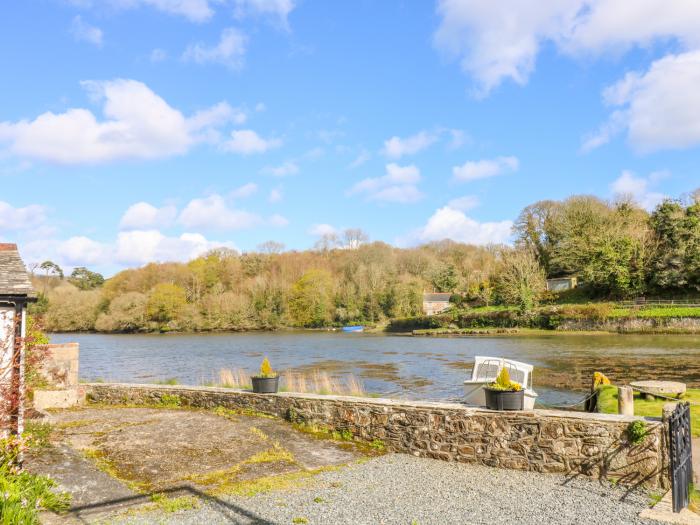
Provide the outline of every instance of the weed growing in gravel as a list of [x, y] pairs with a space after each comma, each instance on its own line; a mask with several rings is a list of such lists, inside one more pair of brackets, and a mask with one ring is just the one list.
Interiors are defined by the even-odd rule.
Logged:
[[30, 438], [32, 444], [32, 448], [43, 449], [47, 448], [51, 446], [50, 439], [53, 429], [52, 425], [48, 423], [42, 423], [31, 421], [27, 421], [25, 428], [25, 435]]
[[262, 431], [256, 427], [251, 427], [249, 431], [263, 441], [267, 441], [270, 437]]
[[317, 496], [313, 500], [314, 503], [323, 503], [326, 501], [322, 498]]
[[167, 513], [171, 513], [198, 508], [200, 504], [198, 499], [192, 496], [184, 496], [171, 498], [161, 493], [155, 493], [150, 496], [154, 504], [152, 510], [158, 510]]
[[293, 524], [308, 524], [309, 522], [307, 518], [303, 517], [294, 517], [292, 521]]
[[112, 477], [123, 482], [133, 490], [137, 492], [143, 492], [149, 489], [150, 487], [148, 483], [134, 481], [134, 480], [125, 478], [120, 472], [114, 462], [108, 457], [104, 451], [97, 449], [84, 449], [83, 455], [94, 462], [97, 468]]
[[295, 459], [292, 453], [285, 449], [275, 442], [272, 447], [264, 451], [258, 453], [245, 460], [244, 464], [253, 464], [266, 463], [281, 462], [294, 463]]
[[369, 443], [370, 448], [371, 448], [380, 452], [382, 452], [386, 449], [386, 445], [385, 444], [382, 440], [378, 439], [374, 439], [373, 441]]
[[260, 412], [250, 409], [241, 408], [239, 409], [232, 409], [220, 406], [213, 409], [213, 413], [218, 416], [225, 417], [232, 420], [236, 420], [236, 416], [242, 416], [256, 417], [275, 420], [281, 419], [273, 415]]

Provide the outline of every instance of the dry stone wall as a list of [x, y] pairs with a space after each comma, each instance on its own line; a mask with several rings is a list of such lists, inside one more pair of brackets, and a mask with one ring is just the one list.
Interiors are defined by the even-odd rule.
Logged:
[[498, 412], [451, 403], [420, 402], [286, 393], [263, 395], [217, 388], [114, 384], [92, 384], [86, 386], [88, 398], [95, 402], [110, 404], [158, 404], [166, 396], [177, 396], [183, 406], [211, 409], [220, 406], [232, 409], [246, 409], [273, 415], [295, 422], [317, 425], [341, 431], [349, 431], [356, 437], [367, 441], [380, 440], [392, 451], [451, 461], [478, 463], [494, 467], [588, 476], [603, 479], [614, 479], [626, 485], [668, 486], [667, 441], [664, 426], [660, 421], [648, 421], [649, 434], [641, 445], [631, 445], [627, 439], [626, 429], [630, 423], [643, 418], [625, 416], [542, 410], [515, 412]]

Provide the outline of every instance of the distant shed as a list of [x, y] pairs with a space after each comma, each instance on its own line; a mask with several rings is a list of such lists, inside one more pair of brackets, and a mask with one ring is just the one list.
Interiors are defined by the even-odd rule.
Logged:
[[577, 287], [577, 277], [563, 277], [557, 278], [547, 279], [547, 290], [554, 292], [560, 292], [573, 289]]
[[23, 430], [24, 358], [24, 340], [26, 333], [26, 307], [28, 303], [37, 300], [26, 269], [15, 244], [0, 243], [0, 438], [9, 434], [20, 434]]
[[434, 315], [442, 312], [446, 310], [451, 306], [450, 299], [452, 294], [448, 293], [423, 293], [423, 311], [426, 316]]

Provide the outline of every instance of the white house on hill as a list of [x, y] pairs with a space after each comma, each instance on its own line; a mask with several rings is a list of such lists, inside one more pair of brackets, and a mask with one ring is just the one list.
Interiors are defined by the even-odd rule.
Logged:
[[450, 301], [451, 293], [423, 293], [423, 311], [425, 315], [434, 315], [442, 312], [446, 310], [451, 306]]

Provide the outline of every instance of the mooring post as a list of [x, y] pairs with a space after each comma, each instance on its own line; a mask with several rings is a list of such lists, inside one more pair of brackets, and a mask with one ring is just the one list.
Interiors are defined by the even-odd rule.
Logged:
[[634, 400], [633, 389], [628, 386], [619, 386], [618, 389], [618, 413], [621, 415], [630, 416], [634, 416]]

